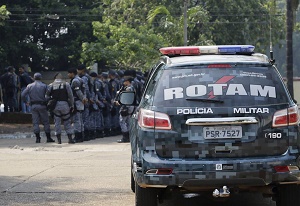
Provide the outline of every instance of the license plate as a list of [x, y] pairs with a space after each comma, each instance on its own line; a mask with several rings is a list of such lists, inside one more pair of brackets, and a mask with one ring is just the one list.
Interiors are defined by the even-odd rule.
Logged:
[[234, 138], [241, 138], [242, 136], [242, 127], [240, 126], [218, 126], [214, 127], [204, 127], [203, 130], [204, 139], [217, 139]]

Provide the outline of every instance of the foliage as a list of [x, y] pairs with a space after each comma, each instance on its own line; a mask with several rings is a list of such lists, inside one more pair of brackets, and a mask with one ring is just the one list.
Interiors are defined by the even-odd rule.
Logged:
[[[34, 70], [39, 70], [47, 68], [52, 70], [65, 69], [75, 66], [82, 62], [88, 66], [97, 62], [101, 69], [116, 68], [131, 68], [148, 69], [154, 59], [159, 58], [158, 48], [165, 46], [178, 46], [183, 45], [183, 0], [93, 0], [89, 1], [79, 0], [61, 0], [57, 1], [41, 0], [30, 0], [26, 1], [20, 0], [4, 0], [4, 4], [11, 13], [10, 19], [6, 20], [0, 31], [0, 66], [27, 64]], [[285, 17], [280, 10], [273, 10], [275, 1], [261, 0], [189, 0], [188, 15], [188, 45], [238, 44], [254, 44], [257, 52], [265, 52], [269, 47], [271, 40], [275, 44], [285, 38]], [[272, 26], [272, 35], [270, 35], [270, 26]]]
[[5, 22], [5, 20], [9, 18], [10, 12], [8, 11], [7, 10], [5, 5], [1, 5], [3, 6], [0, 6], [0, 26], [3, 26]]
[[[148, 64], [156, 53], [157, 47], [152, 47], [152, 45], [159, 46], [165, 45], [170, 46], [176, 46], [183, 45], [183, 1], [171, 1], [167, 0], [159, 1], [153, 0], [149, 1], [125, 0], [107, 0], [104, 5], [103, 22], [93, 23], [94, 29], [94, 34], [98, 41], [92, 42], [84, 43], [83, 48], [82, 59], [89, 62], [103, 60], [111, 67], [122, 67], [120, 68], [134, 67], [146, 69]], [[246, 1], [238, 0], [216, 0], [196, 1], [190, 1], [188, 12], [188, 33], [189, 45], [231, 44], [252, 44], [256, 46], [258, 51], [264, 52], [269, 47], [270, 39], [275, 43], [284, 38], [284, 17], [270, 12], [272, 4], [265, 0], [250, 0]], [[276, 32], [270, 38], [270, 18], [272, 21], [272, 26]], [[149, 49], [153, 49], [153, 53], [142, 53], [145, 47]], [[157, 42], [153, 42], [151, 36], [156, 35]], [[145, 41], [145, 45], [140, 43]]]
[[[297, 12], [293, 13], [295, 14], [294, 20], [295, 26], [294, 24], [293, 43], [293, 52], [294, 60], [293, 64], [294, 76], [300, 77], [300, 62], [298, 61], [298, 57], [300, 53], [300, 28], [299, 24], [300, 18], [300, 14], [297, 10], [298, 7], [296, 5], [297, 1], [300, 2], [297, 0], [293, 2], [293, 9]], [[276, 60], [276, 64], [281, 74], [286, 78], [287, 72], [286, 52], [287, 53], [286, 41], [285, 36], [281, 41], [280, 43], [281, 47], [277, 45], [277, 46], [274, 47], [274, 56]], [[287, 15], [285, 14], [286, 6], [286, 0], [281, 0], [277, 2], [277, 6], [278, 10], [280, 10], [283, 15]], [[284, 25], [284, 31], [286, 31], [286, 25]]]
[[155, 59], [159, 57], [158, 49], [164, 45], [164, 41], [162, 36], [158, 35], [150, 28], [145, 24], [146, 20], [145, 18], [141, 16], [136, 10], [143, 11], [144, 4], [134, 0], [130, 1], [119, 0], [115, 1], [106, 1], [103, 6], [104, 10], [102, 21], [93, 22], [94, 36], [98, 39], [94, 42], [85, 42], [83, 45], [82, 60], [90, 64], [93, 62], [101, 62], [101, 69], [116, 68], [126, 69], [130, 68], [141, 69], [147, 68], [151, 65], [151, 60]]
[[28, 64], [34, 70], [40, 70], [44, 69], [59, 70], [68, 68], [79, 64], [80, 55], [82, 42], [87, 41], [93, 41], [91, 21], [102, 17], [98, 15], [94, 15], [94, 9], [93, 1], [74, 0], [50, 1], [46, 0], [11, 1], [7, 0], [5, 4], [11, 13], [11, 17], [1, 29], [0, 34], [0, 45], [6, 53], [0, 54], [0, 65], [2, 68], [10, 64], [16, 66], [23, 64]]

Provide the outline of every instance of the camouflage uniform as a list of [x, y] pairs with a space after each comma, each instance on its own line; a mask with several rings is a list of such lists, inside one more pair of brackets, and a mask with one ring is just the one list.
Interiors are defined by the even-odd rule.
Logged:
[[83, 138], [84, 126], [83, 122], [82, 113], [84, 110], [84, 106], [83, 102], [85, 98], [86, 100], [85, 89], [84, 84], [82, 79], [77, 75], [71, 80], [71, 86], [74, 98], [74, 109], [76, 110], [74, 115], [73, 116], [73, 120], [75, 136], [74, 141], [77, 142], [83, 142]]
[[114, 104], [115, 99], [120, 88], [120, 83], [116, 80], [118, 79], [110, 79], [109, 84], [109, 90], [112, 101], [111, 121], [111, 135], [117, 135], [117, 131], [118, 131], [120, 127], [119, 120], [119, 112], [120, 108], [119, 106]]
[[85, 75], [79, 75], [79, 77], [81, 77], [84, 83], [85, 90], [87, 99], [90, 100], [84, 106], [84, 112], [83, 110], [82, 116], [84, 127], [84, 141], [89, 141], [90, 139], [90, 132], [91, 128], [89, 114], [90, 116], [90, 112], [89, 108], [91, 104], [90, 101], [93, 97], [93, 95], [91, 91], [92, 90], [92, 86], [91, 77], [87, 74], [83, 74]]
[[[119, 143], [125, 142], [129, 142], [129, 125], [130, 117], [133, 113], [135, 108], [134, 106], [130, 106], [122, 105], [120, 109], [119, 119], [121, 130], [123, 136], [121, 140], [118, 140]], [[123, 89], [126, 91], [135, 91], [133, 86], [130, 84]], [[131, 78], [125, 78], [124, 81], [133, 81], [133, 79]]]
[[74, 99], [71, 87], [69, 83], [68, 82], [64, 82], [57, 74], [54, 82], [49, 85], [46, 95], [49, 98], [53, 99], [57, 101], [55, 108], [53, 111], [55, 124], [55, 133], [57, 137], [59, 145], [60, 143], [61, 145], [61, 122], [63, 119], [64, 128], [67, 134], [69, 141], [69, 143], [74, 143], [74, 142], [72, 138], [73, 129], [71, 123], [71, 115], [70, 110], [74, 109]]
[[103, 136], [104, 124], [102, 111], [105, 106], [104, 101], [105, 103], [105, 97], [103, 85], [102, 81], [100, 79], [96, 78], [94, 81], [95, 99], [96, 103], [98, 106], [99, 110], [95, 119], [95, 133], [96, 138], [102, 138]]
[[107, 137], [111, 135], [110, 133], [111, 129], [111, 117], [112, 101], [109, 90], [109, 83], [107, 79], [108, 75], [105, 73], [103, 73], [101, 74], [103, 87], [104, 92], [103, 92], [105, 95], [105, 99], [106, 101], [104, 102], [105, 106], [102, 110], [103, 117], [104, 123], [104, 136]]

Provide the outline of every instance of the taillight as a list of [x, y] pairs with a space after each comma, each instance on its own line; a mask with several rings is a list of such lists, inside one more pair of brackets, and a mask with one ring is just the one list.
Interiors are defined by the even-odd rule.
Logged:
[[171, 125], [169, 116], [166, 114], [149, 110], [142, 109], [139, 111], [138, 122], [140, 127], [148, 128], [159, 129], [169, 130], [171, 129]]
[[273, 117], [273, 121], [272, 126], [274, 127], [278, 127], [291, 125], [295, 125], [299, 123], [299, 113], [297, 105], [283, 110], [276, 111]]
[[295, 171], [299, 171], [299, 168], [296, 166], [274, 166], [275, 171], [278, 172], [288, 172]]

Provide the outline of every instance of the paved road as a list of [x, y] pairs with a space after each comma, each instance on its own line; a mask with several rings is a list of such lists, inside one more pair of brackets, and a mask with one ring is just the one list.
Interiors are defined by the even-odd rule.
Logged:
[[[52, 206], [75, 206], [79, 205], [94, 206], [134, 206], [134, 194], [130, 189], [130, 144], [116, 144], [117, 136], [72, 145], [65, 143], [59, 145], [55, 143], [51, 144], [47, 143], [35, 144], [33, 138], [11, 139], [0, 139], [0, 205], [11, 206], [35, 206], [39, 205]], [[219, 202], [213, 202], [197, 196], [184, 199], [182, 205], [197, 206], [201, 205], [206, 206], [223, 205], [238, 206], [259, 206], [276, 205], [269, 199], [264, 199], [259, 195], [252, 194], [250, 195], [241, 195], [234, 198], [225, 203]], [[172, 201], [166, 201], [163, 205], [173, 206]], [[62, 142], [67, 142], [66, 136]]]

